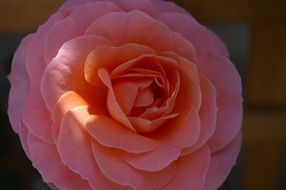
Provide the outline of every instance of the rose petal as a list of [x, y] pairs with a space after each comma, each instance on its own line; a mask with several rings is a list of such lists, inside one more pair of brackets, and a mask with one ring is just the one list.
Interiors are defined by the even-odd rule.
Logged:
[[134, 131], [135, 131], [134, 127], [133, 127], [120, 107], [116, 99], [112, 86], [110, 78], [108, 71], [104, 68], [102, 68], [98, 70], [98, 73], [99, 77], [104, 84], [105, 84], [108, 89], [107, 102], [107, 107], [110, 114], [114, 119], [128, 128]]
[[127, 152], [135, 153], [139, 153], [151, 151], [158, 147], [158, 142], [154, 140], [147, 137], [142, 136], [127, 129], [115, 121], [108, 117], [103, 115], [97, 115], [89, 118], [87, 125], [87, 130], [91, 136], [95, 138], [99, 143], [107, 147], [115, 148], [123, 150]]
[[154, 50], [148, 47], [141, 45], [130, 43], [126, 44], [122, 45], [124, 46], [117, 47], [107, 46], [103, 46], [99, 47], [90, 53], [86, 61], [85, 68], [84, 67], [85, 76], [86, 80], [90, 83], [96, 86], [102, 87], [102, 83], [98, 75], [98, 70], [103, 67], [106, 69], [111, 73], [111, 72], [116, 66], [121, 65], [121, 64], [134, 59], [143, 54], [154, 54]]
[[152, 90], [149, 88], [145, 88], [147, 89], [142, 90], [137, 96], [134, 103], [134, 106], [140, 106], [138, 107], [142, 106], [145, 107], [143, 106], [148, 106], [152, 104], [154, 100], [154, 96]]
[[70, 168], [76, 173], [80, 174], [81, 177], [85, 179], [90, 183], [93, 188], [98, 189], [107, 189], [114, 190], [123, 189], [123, 188], [107, 179], [103, 176], [96, 163], [93, 156], [90, 142], [90, 138], [87, 133], [83, 129], [85, 128], [85, 124], [90, 115], [88, 112], [89, 106], [81, 106], [73, 109], [66, 113], [62, 121], [59, 136], [57, 143], [57, 149], [62, 160], [64, 164]]
[[55, 105], [58, 100], [65, 92], [74, 90], [93, 91], [93, 89], [84, 79], [84, 66], [87, 55], [94, 49], [99, 46], [103, 45], [110, 44], [107, 39], [97, 36], [86, 35], [86, 36], [79, 37], [65, 43], [60, 50], [57, 56], [46, 68], [45, 72], [43, 76], [41, 90], [46, 104], [49, 110], [52, 111]]
[[181, 34], [182, 36], [192, 43], [196, 51], [200, 51], [204, 50], [211, 51], [220, 55], [228, 57], [228, 52], [225, 46], [217, 36], [212, 32], [205, 27], [201, 25], [190, 15], [178, 13], [163, 13], [159, 15], [158, 14], [158, 19], [162, 22], [170, 27], [170, 29]]
[[32, 160], [33, 164], [37, 169], [40, 173], [44, 181], [48, 183], [52, 183], [58, 188], [64, 190], [76, 190], [81, 189], [90, 190], [92, 189], [85, 180], [84, 181], [81, 177], [70, 170], [63, 164], [60, 158], [56, 149], [55, 145], [45, 143], [41, 140], [35, 136], [28, 132], [28, 136], [27, 140], [28, 146], [30, 153], [30, 159]]
[[156, 190], [160, 188], [166, 184], [174, 177], [175, 173], [175, 166], [171, 165], [165, 169], [158, 172], [146, 172], [139, 170], [134, 169], [122, 160], [119, 152], [115, 150], [106, 148], [94, 142], [92, 146], [94, 156], [101, 170], [106, 177], [115, 182], [119, 184], [129, 186], [136, 190]]
[[[176, 176], [169, 184], [162, 188], [162, 190], [186, 190], [188, 189], [201, 190], [204, 186], [206, 179], [206, 177], [210, 162], [210, 152], [209, 147], [205, 146], [200, 149], [187, 156], [184, 156], [179, 159], [176, 162], [178, 169]], [[214, 188], [209, 188], [212, 189]]]
[[198, 140], [195, 145], [182, 151], [182, 154], [185, 155], [189, 154], [201, 147], [202, 147], [213, 134], [215, 130], [216, 124], [217, 109], [216, 102], [216, 90], [214, 86], [208, 78], [201, 74], [200, 75], [200, 86], [202, 94], [202, 104], [199, 112], [200, 118], [201, 123], [200, 136]]
[[190, 15], [189, 14], [185, 9], [184, 9], [176, 5], [174, 2], [168, 1], [151, 0], [152, 3], [155, 11], [158, 14], [168, 12], [176, 12], [186, 14]]
[[9, 82], [10, 80], [11, 87], [9, 95], [8, 108], [8, 113], [11, 124], [12, 127], [15, 132], [19, 133], [19, 131], [22, 125], [22, 119], [23, 107], [29, 91], [29, 81], [28, 74], [27, 74], [25, 66], [27, 49], [33, 36], [34, 35], [29, 35], [23, 39], [20, 45], [16, 51], [14, 55], [11, 67], [11, 72], [9, 76], [8, 75]]
[[[86, 30], [85, 34], [95, 34], [103, 36], [109, 39], [117, 46], [121, 46], [127, 43], [135, 43], [144, 45], [148, 47], [152, 47], [155, 51], [165, 51], [169, 50], [174, 51], [180, 55], [190, 57], [190, 59], [195, 56], [192, 45], [180, 36], [173, 32], [165, 25], [152, 18], [146, 14], [139, 11], [135, 10], [130, 12], [111, 13], [103, 16], [94, 21]], [[141, 31], [148, 31], [147, 33]], [[184, 45], [180, 45], [181, 42]]]
[[221, 149], [233, 139], [241, 128], [242, 122], [242, 112], [241, 81], [239, 75], [233, 64], [227, 59], [221, 56], [219, 56], [210, 52], [198, 52], [198, 70], [208, 77], [212, 82], [216, 88], [217, 92], [217, 105], [218, 109], [217, 116], [217, 124], [216, 129], [214, 134], [209, 141], [209, 145], [212, 151], [212, 152], [217, 151]]
[[225, 178], [225, 176], [227, 176], [231, 170], [231, 168], [235, 165], [235, 161], [238, 155], [240, 149], [241, 143], [241, 133], [239, 133], [225, 148], [219, 151], [212, 154], [209, 168], [206, 179], [206, 183], [204, 187], [204, 190], [215, 189], [219, 187], [224, 182]]
[[78, 36], [82, 35], [84, 31], [94, 20], [102, 15], [107, 14], [111, 12], [120, 11], [120, 8], [114, 4], [109, 2], [101, 2], [95, 1], [95, 2], [83, 4], [83, 5], [76, 7], [68, 17], [58, 22], [53, 26], [51, 27], [49, 31], [46, 35], [45, 42], [45, 59], [48, 64], [56, 55], [61, 46], [66, 42]]

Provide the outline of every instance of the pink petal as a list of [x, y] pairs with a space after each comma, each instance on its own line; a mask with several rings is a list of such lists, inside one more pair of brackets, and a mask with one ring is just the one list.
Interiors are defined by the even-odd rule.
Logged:
[[94, 20], [102, 15], [112, 12], [121, 10], [118, 7], [112, 3], [108, 2], [101, 2], [95, 1], [97, 2], [87, 3], [82, 5], [75, 8], [68, 17], [58, 22], [50, 28], [49, 32], [46, 34], [45, 43], [45, 59], [48, 64], [56, 55], [61, 46], [66, 42], [78, 36], [82, 35], [84, 31]]
[[185, 38], [192, 43], [196, 51], [205, 51], [205, 50], [213, 52], [218, 54], [224, 56], [228, 57], [228, 52], [225, 46], [217, 36], [212, 32], [205, 27], [201, 25], [191, 16], [186, 14], [176, 13], [165, 13], [158, 15], [158, 19], [162, 22], [169, 26], [171, 30], [172, 30], [179, 33]]
[[48, 183], [52, 183], [58, 188], [62, 190], [76, 190], [81, 189], [90, 190], [92, 189], [85, 180], [84, 180], [78, 175], [73, 172], [64, 165], [61, 160], [56, 149], [55, 145], [46, 143], [30, 133], [28, 133], [28, 137], [27, 141], [30, 154], [30, 159], [32, 160], [33, 164], [37, 169], [40, 173], [44, 181]]
[[228, 175], [231, 170], [231, 168], [235, 165], [235, 161], [238, 155], [240, 149], [241, 143], [241, 133], [239, 133], [225, 148], [219, 151], [212, 154], [209, 168], [206, 179], [206, 183], [204, 187], [204, 190], [216, 189], [217, 188], [222, 184]]
[[47, 67], [43, 76], [41, 90], [46, 104], [49, 110], [52, 111], [55, 105], [58, 100], [65, 92], [74, 90], [93, 91], [94, 89], [85, 81], [84, 76], [84, 66], [87, 55], [94, 49], [99, 46], [106, 44], [109, 44], [108, 40], [98, 36], [93, 36], [89, 35], [76, 38], [65, 43], [60, 50], [57, 56]]
[[82, 178], [87, 180], [93, 188], [98, 189], [111, 189], [109, 190], [125, 189], [117, 185], [112, 182], [104, 177], [98, 167], [93, 157], [92, 152], [89, 135], [84, 131], [86, 122], [90, 115], [88, 112], [88, 106], [82, 106], [73, 109], [66, 113], [62, 121], [59, 136], [57, 143], [57, 149], [62, 160], [64, 164], [71, 168], [74, 172], [79, 174]]
[[100, 80], [98, 76], [98, 71], [99, 69], [104, 67], [106, 69], [111, 73], [114, 68], [124, 63], [132, 60], [143, 54], [154, 54], [154, 50], [148, 47], [141, 45], [131, 43], [127, 43], [122, 46], [118, 47], [106, 46], [102, 46], [97, 48], [89, 54], [88, 58], [87, 58], [84, 70], [85, 73], [85, 77], [88, 82], [96, 86], [102, 87], [103, 85]]
[[206, 144], [207, 140], [212, 136], [215, 130], [216, 124], [217, 109], [216, 102], [216, 90], [214, 86], [208, 78], [201, 74], [200, 75], [200, 84], [202, 95], [202, 104], [199, 112], [200, 118], [201, 123], [200, 136], [198, 140], [195, 145], [191, 147], [184, 150], [182, 154], [186, 155], [196, 150], [205, 144]]
[[242, 111], [241, 82], [240, 77], [234, 65], [230, 61], [223, 57], [217, 55], [210, 52], [198, 52], [198, 67], [200, 72], [201, 72], [210, 79], [214, 85], [217, 91], [217, 105], [218, 109], [217, 116], [217, 124], [216, 129], [214, 134], [209, 141], [209, 145], [213, 153], [214, 152], [220, 150], [234, 138], [240, 130], [242, 125]]
[[106, 148], [94, 142], [92, 146], [94, 156], [98, 164], [100, 169], [106, 177], [118, 184], [129, 186], [136, 190], [156, 190], [167, 184], [175, 175], [175, 166], [171, 165], [163, 170], [156, 172], [146, 172], [139, 170], [134, 169], [126, 163], [120, 157], [120, 152], [112, 149]]
[[98, 74], [101, 80], [106, 86], [108, 88], [107, 103], [107, 107], [110, 114], [114, 119], [128, 128], [134, 131], [136, 131], [135, 130], [128, 119], [127, 118], [125, 114], [120, 107], [116, 99], [112, 86], [110, 78], [108, 71], [104, 68], [102, 68], [98, 70]]
[[[144, 45], [152, 48], [157, 51], [168, 51], [166, 50], [176, 51], [180, 55], [185, 55], [189, 56], [194, 57], [193, 47], [185, 40], [181, 39], [180, 42], [184, 43], [183, 48], [179, 48], [181, 44], [177, 44], [178, 39], [182, 37], [174, 33], [165, 25], [150, 17], [142, 12], [136, 10], [131, 12], [123, 13], [112, 13], [104, 15], [93, 22], [87, 29], [85, 33], [88, 34], [95, 34], [103, 36], [109, 39], [117, 46], [121, 46], [127, 43], [135, 43]], [[186, 50], [191, 54], [187, 55]], [[147, 33], [141, 31], [148, 31]], [[182, 52], [178, 50], [185, 50]], [[189, 49], [186, 48], [189, 47]]]
[[206, 177], [210, 162], [210, 152], [209, 147], [205, 146], [200, 149], [187, 156], [182, 157], [176, 161], [176, 164], [178, 168], [176, 176], [170, 183], [161, 189], [162, 190], [187, 190], [191, 189], [198, 190], [202, 190], [204, 186], [206, 179]]
[[27, 49], [33, 36], [34, 35], [29, 35], [23, 39], [20, 45], [14, 55], [11, 67], [11, 72], [8, 78], [10, 82], [11, 86], [10, 93], [9, 91], [8, 113], [11, 124], [12, 127], [15, 132], [19, 133], [19, 131], [22, 125], [22, 116], [23, 108], [29, 89], [29, 79], [26, 70], [25, 66]]
[[112, 119], [106, 116], [102, 115], [97, 115], [89, 118], [87, 125], [87, 130], [91, 136], [95, 138], [98, 142], [104, 146], [123, 150], [127, 152], [135, 153], [139, 153], [151, 151], [158, 147], [158, 142], [147, 137], [142, 136], [127, 129], [123, 126]]

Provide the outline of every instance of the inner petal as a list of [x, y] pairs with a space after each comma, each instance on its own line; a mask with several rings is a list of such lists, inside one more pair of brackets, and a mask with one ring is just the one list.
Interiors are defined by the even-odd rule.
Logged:
[[152, 104], [154, 100], [154, 96], [152, 90], [149, 88], [147, 88], [139, 92], [135, 100], [134, 105], [135, 106], [143, 107], [144, 106], [148, 106]]

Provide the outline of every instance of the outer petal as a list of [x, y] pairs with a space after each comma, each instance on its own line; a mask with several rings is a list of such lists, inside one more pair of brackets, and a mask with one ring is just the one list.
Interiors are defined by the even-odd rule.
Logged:
[[96, 189], [107, 189], [114, 190], [125, 189], [117, 185], [105, 178], [102, 174], [95, 162], [92, 152], [89, 135], [84, 131], [86, 121], [89, 117], [88, 106], [81, 106], [83, 107], [78, 107], [71, 110], [65, 115], [63, 120], [61, 126], [59, 137], [57, 143], [57, 149], [61, 158], [65, 165], [66, 165], [83, 178], [89, 181], [92, 187]]
[[57, 56], [47, 67], [43, 76], [41, 89], [46, 104], [49, 110], [52, 111], [55, 105], [58, 100], [65, 92], [75, 90], [91, 91], [96, 90], [86, 82], [84, 78], [84, 66], [87, 55], [94, 49], [101, 45], [111, 44], [106, 39], [102, 37], [96, 36], [87, 35], [87, 36], [78, 37], [65, 43], [59, 52]]
[[179, 13], [164, 13], [159, 15], [158, 14], [158, 19], [170, 27], [170, 29], [179, 33], [183, 35], [183, 37], [189, 40], [193, 45], [196, 51], [205, 51], [205, 50], [214, 52], [221, 55], [228, 57], [228, 52], [225, 46], [217, 36], [212, 32], [205, 27], [201, 25], [190, 15], [183, 14]]
[[53, 25], [46, 35], [45, 40], [45, 59], [48, 64], [56, 55], [61, 46], [66, 42], [83, 34], [84, 30], [97, 18], [105, 14], [116, 11], [120, 11], [120, 8], [112, 3], [108, 2], [102, 2], [94, 1], [96, 2], [88, 3], [84, 4], [75, 8], [74, 9], [69, 16]]
[[11, 72], [9, 76], [8, 77], [11, 84], [11, 87], [9, 95], [8, 109], [8, 113], [11, 124], [12, 127], [15, 132], [19, 133], [19, 128], [20, 128], [22, 124], [22, 120], [23, 106], [24, 106], [29, 89], [29, 83], [30, 83], [26, 70], [25, 65], [26, 59], [27, 49], [31, 40], [33, 37], [31, 34], [24, 39], [23, 40], [15, 53], [11, 67]]
[[189, 154], [194, 151], [206, 144], [207, 140], [212, 136], [215, 130], [216, 124], [217, 111], [216, 100], [216, 90], [214, 86], [209, 79], [201, 74], [200, 77], [200, 84], [202, 95], [202, 104], [200, 109], [199, 112], [201, 124], [200, 132], [200, 136], [198, 140], [194, 146], [188, 148], [183, 150], [182, 154], [187, 155], [185, 154]]
[[195, 54], [192, 45], [180, 35], [173, 32], [164, 24], [139, 11], [132, 11], [127, 13], [122, 12], [118, 13], [111, 13], [103, 16], [94, 21], [87, 29], [85, 33], [88, 34], [95, 34], [103, 36], [109, 39], [117, 46], [121, 46], [127, 43], [135, 43], [144, 45], [148, 47], [152, 47], [155, 51], [165, 51], [169, 50], [174, 51], [178, 54], [189, 58], [193, 61], [195, 58]]
[[198, 52], [198, 68], [200, 72], [201, 72], [211, 80], [215, 86], [217, 91], [217, 104], [218, 108], [217, 119], [217, 124], [216, 129], [214, 134], [209, 141], [209, 145], [212, 151], [212, 152], [217, 151], [221, 149], [233, 139], [238, 133], [241, 128], [242, 124], [242, 107], [241, 86], [241, 82], [240, 77], [234, 65], [230, 61], [223, 57], [217, 55], [210, 52]]
[[200, 149], [187, 156], [185, 156], [181, 157], [177, 162], [176, 160], [176, 164], [178, 168], [176, 176], [170, 183], [161, 189], [162, 190], [192, 190], [190, 189], [198, 190], [202, 190], [204, 186], [206, 179], [207, 172], [209, 167], [210, 159], [210, 152], [209, 147], [205, 146]]
[[210, 165], [207, 175], [206, 182], [204, 189], [205, 190], [212, 190], [218, 188], [224, 181], [226, 177], [229, 173], [230, 172], [232, 167], [235, 165], [235, 161], [238, 155], [240, 149], [241, 143], [241, 133], [239, 133], [224, 149], [212, 154], [211, 158]]
[[94, 156], [101, 170], [104, 174], [107, 177], [111, 180], [119, 184], [129, 186], [136, 190], [156, 190], [168, 183], [175, 175], [175, 166], [171, 165], [165, 169], [158, 172], [146, 172], [134, 169], [122, 160], [121, 159], [120, 152], [112, 149], [106, 148], [95, 142], [92, 144], [93, 152]]
[[35, 136], [28, 132], [28, 145], [30, 152], [30, 159], [32, 160], [33, 164], [37, 169], [40, 173], [44, 180], [48, 183], [52, 183], [58, 188], [62, 190], [76, 190], [80, 189], [85, 190], [90, 190], [92, 189], [85, 180], [84, 180], [78, 175], [74, 173], [65, 166], [62, 162], [58, 154], [54, 145], [48, 144], [44, 142]]
[[173, 2], [169, 1], [153, 0], [151, 0], [152, 3], [155, 11], [158, 15], [159, 14], [167, 12], [173, 12], [171, 13], [175, 12], [179, 13], [188, 14], [189, 16], [189, 13], [185, 10], [182, 8], [178, 6]]

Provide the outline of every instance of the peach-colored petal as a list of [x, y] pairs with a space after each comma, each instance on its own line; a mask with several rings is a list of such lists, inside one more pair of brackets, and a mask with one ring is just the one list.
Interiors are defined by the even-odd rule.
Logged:
[[8, 113], [11, 124], [12, 127], [15, 132], [19, 133], [22, 123], [22, 118], [23, 108], [29, 89], [29, 79], [26, 70], [25, 66], [27, 49], [33, 36], [34, 35], [29, 35], [23, 39], [20, 45], [14, 55], [11, 67], [11, 72], [9, 76], [8, 75], [9, 82], [10, 80], [11, 88], [9, 94], [8, 109]]
[[102, 15], [107, 14], [110, 12], [120, 11], [120, 8], [114, 4], [109, 2], [101, 2], [95, 1], [97, 2], [87, 3], [75, 8], [69, 16], [62, 20], [58, 22], [50, 28], [49, 32], [46, 34], [45, 43], [45, 59], [48, 64], [56, 55], [61, 46], [66, 42], [78, 36], [82, 35], [87, 26], [91, 24], [94, 20]]
[[[103, 16], [94, 21], [87, 29], [85, 33], [88, 34], [95, 34], [100, 35], [106, 37], [112, 41], [116, 46], [120, 46], [127, 43], [136, 43], [151, 47], [156, 51], [173, 50], [175, 49], [174, 33], [166, 26], [142, 12], [136, 10], [126, 13], [111, 13]], [[147, 32], [141, 32], [143, 31], [149, 31]]]
[[87, 130], [91, 136], [95, 138], [98, 142], [104, 146], [123, 150], [127, 152], [135, 153], [139, 153], [151, 151], [158, 147], [158, 142], [154, 140], [147, 137], [142, 136], [127, 129], [123, 126], [112, 119], [106, 116], [102, 115], [96, 115], [90, 117], [87, 123]]
[[93, 107], [90, 111], [93, 113], [99, 113], [106, 114], [104, 101], [105, 99], [105, 93], [101, 93], [98, 88], [95, 93], [83, 94], [85, 93], [78, 93], [74, 91], [69, 91], [62, 95], [57, 102], [54, 109], [52, 113], [53, 122], [53, 126], [52, 128], [55, 141], [57, 140], [60, 127], [63, 118], [66, 113], [70, 110], [74, 108], [79, 106], [90, 105]]
[[119, 184], [129, 186], [136, 190], [156, 190], [165, 185], [174, 177], [176, 171], [176, 167], [172, 164], [166, 168], [158, 172], [145, 172], [134, 168], [129, 165], [123, 160], [120, 157], [120, 152], [112, 149], [106, 148], [95, 142], [91, 144], [92, 146], [94, 156], [98, 164], [100, 169], [106, 177], [115, 182]]
[[210, 79], [216, 88], [217, 92], [217, 105], [218, 109], [217, 116], [217, 122], [216, 129], [214, 134], [209, 141], [209, 145], [212, 151], [216, 151], [221, 149], [233, 139], [241, 128], [242, 122], [242, 112], [241, 81], [238, 73], [233, 64], [227, 59], [223, 57], [210, 52], [198, 52], [198, 68], [200, 72], [201, 72]]
[[84, 131], [86, 122], [90, 115], [88, 112], [88, 106], [81, 106], [73, 109], [66, 113], [62, 121], [60, 131], [59, 137], [57, 143], [57, 149], [63, 163], [73, 170], [74, 172], [79, 174], [82, 178], [87, 180], [93, 188], [98, 189], [107, 189], [114, 190], [125, 189], [105, 178], [102, 174], [97, 165], [92, 154], [89, 134]]
[[200, 118], [201, 123], [200, 136], [198, 140], [195, 145], [189, 148], [183, 150], [182, 153], [184, 155], [189, 154], [204, 145], [207, 141], [213, 134], [215, 130], [216, 124], [217, 109], [216, 102], [216, 90], [214, 86], [208, 78], [201, 74], [200, 75], [200, 86], [202, 94], [202, 104], [199, 112]]
[[204, 186], [206, 179], [206, 177], [210, 162], [210, 156], [211, 152], [207, 146], [205, 146], [200, 149], [187, 156], [183, 156], [179, 158], [176, 162], [176, 164], [178, 168], [176, 176], [170, 183], [161, 189], [162, 190], [192, 190], [190, 189], [198, 190], [202, 190]]
[[30, 158], [30, 153], [27, 141], [28, 133], [29, 133], [27, 127], [22, 123], [20, 127], [19, 128], [18, 135], [19, 133], [21, 144], [22, 146], [24, 151], [28, 158]]
[[228, 52], [225, 46], [218, 37], [204, 26], [200, 25], [192, 16], [186, 14], [176, 13], [163, 13], [159, 15], [158, 14], [158, 19], [170, 27], [170, 29], [181, 34], [181, 35], [192, 43], [196, 51], [208, 50], [221, 55], [228, 57]]
[[171, 119], [162, 126], [156, 131], [156, 133], [149, 134], [150, 137], [172, 146], [176, 147], [180, 149], [189, 147], [193, 145], [198, 140], [200, 132], [200, 121], [198, 113], [192, 108], [189, 108], [189, 110], [181, 110], [178, 115], [175, 119]]
[[163, 123], [168, 121], [168, 120], [176, 117], [180, 114], [177, 113], [172, 114], [163, 116], [151, 121], [151, 120], [146, 119], [138, 117], [128, 117], [129, 121], [131, 122], [133, 126], [136, 130], [137, 132], [142, 133], [148, 133], [154, 131], [160, 127]]
[[217, 188], [224, 182], [225, 178], [229, 173], [231, 169], [235, 164], [237, 156], [238, 156], [241, 144], [241, 133], [239, 133], [228, 145], [221, 150], [212, 154], [209, 169], [207, 174], [206, 181], [204, 188], [204, 190], [216, 189]]
[[48, 183], [52, 183], [58, 188], [62, 190], [76, 190], [80, 189], [87, 190], [93, 189], [88, 185], [87, 181], [83, 180], [80, 176], [71, 171], [68, 167], [63, 164], [60, 158], [56, 149], [55, 145], [45, 143], [41, 140], [35, 136], [28, 132], [28, 136], [27, 140], [28, 146], [30, 153], [30, 159], [32, 160], [33, 164], [37, 169], [43, 178], [44, 181]]
[[65, 43], [61, 48], [57, 56], [46, 68], [45, 72], [43, 76], [41, 90], [46, 104], [49, 110], [52, 111], [55, 105], [58, 100], [65, 92], [75, 90], [93, 91], [95, 89], [89, 85], [84, 79], [84, 66], [87, 55], [94, 49], [99, 46], [103, 45], [110, 44], [107, 39], [97, 36], [86, 35], [86, 36], [79, 37]]
[[143, 54], [154, 54], [154, 50], [148, 47], [141, 45], [130, 43], [126, 44], [123, 44], [125, 45], [119, 47], [105, 46], [98, 47], [98, 48], [91, 52], [87, 58], [84, 70], [85, 74], [85, 77], [88, 82], [96, 86], [102, 86], [101, 80], [99, 79], [98, 74], [98, 70], [103, 67], [108, 70], [111, 74], [111, 72], [116, 66], [121, 65], [121, 64], [134, 59]]
[[108, 71], [104, 68], [102, 68], [98, 70], [98, 73], [99, 77], [103, 83], [108, 88], [107, 103], [107, 108], [111, 116], [120, 123], [132, 130], [135, 131], [135, 130], [128, 119], [123, 111], [120, 107], [116, 99], [112, 86], [110, 78]]

